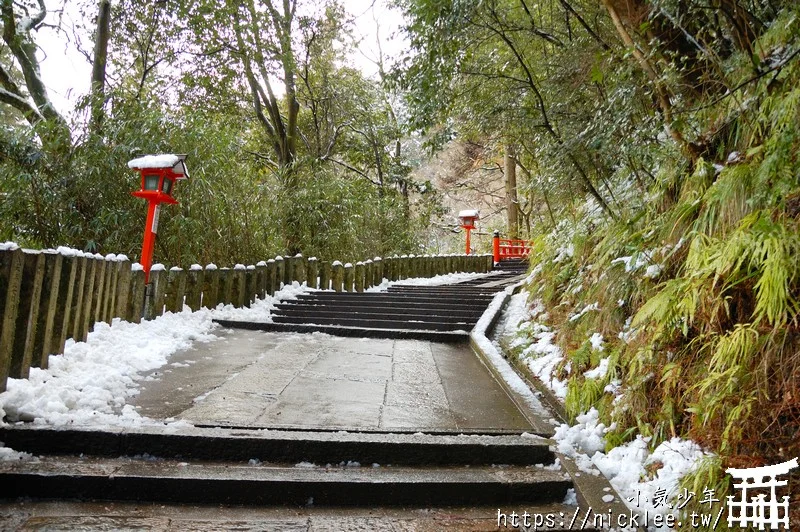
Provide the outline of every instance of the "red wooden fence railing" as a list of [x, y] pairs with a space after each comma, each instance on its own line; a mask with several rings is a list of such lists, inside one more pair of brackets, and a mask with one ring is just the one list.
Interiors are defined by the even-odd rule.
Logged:
[[529, 241], [513, 239], [501, 239], [496, 232], [493, 239], [493, 259], [496, 264], [504, 259], [521, 258], [527, 258], [531, 250], [531, 244]]

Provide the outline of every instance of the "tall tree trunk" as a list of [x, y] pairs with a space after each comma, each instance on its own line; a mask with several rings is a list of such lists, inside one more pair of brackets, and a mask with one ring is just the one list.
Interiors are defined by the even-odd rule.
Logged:
[[504, 162], [504, 167], [506, 190], [506, 205], [507, 213], [508, 231], [510, 238], [515, 239], [519, 238], [519, 206], [517, 190], [516, 169], [516, 159], [515, 150], [513, 145], [509, 144], [505, 146]]
[[675, 128], [672, 111], [672, 106], [667, 92], [660, 81], [660, 77], [651, 63], [633, 40], [630, 34], [625, 27], [611, 0], [601, 0], [605, 7], [619, 35], [626, 47], [630, 49], [634, 57], [651, 82], [663, 116], [664, 128], [667, 134], [671, 136], [690, 160], [694, 162], [700, 155], [698, 147], [687, 141], [679, 129]]
[[101, 129], [104, 116], [103, 111], [105, 92], [105, 86], [108, 44], [110, 36], [110, 0], [99, 0], [98, 13], [91, 82], [92, 102], [91, 129], [97, 133]]

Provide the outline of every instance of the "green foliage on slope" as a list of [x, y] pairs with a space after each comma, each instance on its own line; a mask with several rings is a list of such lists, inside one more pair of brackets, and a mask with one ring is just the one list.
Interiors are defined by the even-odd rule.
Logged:
[[[566, 384], [565, 408], [572, 418], [595, 406], [607, 425], [616, 427], [606, 438], [612, 447], [642, 434], [655, 446], [674, 435], [694, 439], [718, 455], [685, 480], [702, 491], [703, 484], [726, 489], [723, 468], [781, 462], [800, 455], [800, 160], [800, 12], [793, 2], [674, 2], [670, 0], [536, 3], [506, 1], [429, 3], [405, 0], [415, 54], [408, 58], [405, 75], [420, 124], [447, 124], [458, 134], [500, 138], [519, 147], [517, 164], [532, 171], [521, 185], [530, 203], [533, 277], [530, 285], [537, 324], [522, 328], [531, 348], [518, 351], [532, 354], [546, 326], [565, 356], [552, 375]], [[609, 367], [604, 376], [584, 376], [603, 361]], [[601, 334], [602, 350], [592, 346]]]

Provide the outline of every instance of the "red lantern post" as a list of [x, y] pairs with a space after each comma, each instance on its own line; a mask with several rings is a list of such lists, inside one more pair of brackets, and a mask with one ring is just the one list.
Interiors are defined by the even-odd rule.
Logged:
[[145, 274], [145, 283], [149, 282], [149, 274], [152, 262], [161, 203], [178, 204], [177, 200], [172, 196], [176, 181], [188, 178], [188, 171], [185, 164], [186, 155], [162, 154], [164, 155], [149, 155], [132, 160], [128, 162], [128, 167], [141, 173], [141, 189], [131, 193], [134, 196], [148, 200], [148, 212], [145, 224], [141, 258], [140, 260]]
[[471, 251], [471, 241], [470, 234], [473, 229], [475, 229], [475, 223], [479, 218], [479, 214], [477, 210], [461, 210], [458, 216], [461, 223], [460, 227], [466, 231], [466, 254], [469, 255]]

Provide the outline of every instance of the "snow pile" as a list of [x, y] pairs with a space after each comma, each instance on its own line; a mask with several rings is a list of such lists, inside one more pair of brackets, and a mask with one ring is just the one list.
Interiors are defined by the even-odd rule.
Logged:
[[[229, 305], [193, 312], [187, 307], [180, 313], [168, 312], [158, 318], [136, 324], [114, 319], [110, 325], [103, 322], [96, 323], [86, 342], [67, 341], [63, 355], [49, 357], [49, 369], [31, 368], [29, 379], [9, 379], [6, 392], [0, 394], [0, 417], [4, 414], [9, 422], [32, 421], [37, 424], [60, 425], [91, 425], [136, 426], [160, 423], [143, 417], [130, 405], [126, 405], [127, 399], [137, 393], [138, 383], [145, 373], [168, 364], [170, 356], [180, 350], [190, 347], [193, 342], [207, 342], [216, 340], [212, 319], [226, 319], [264, 321], [270, 319], [270, 312], [278, 301], [293, 298], [307, 289], [296, 283], [263, 300], [257, 300], [250, 308], [236, 309]], [[186, 422], [176, 422], [170, 425], [176, 427]]]
[[601, 359], [597, 367], [592, 369], [585, 372], [584, 373], [585, 378], [592, 379], [601, 379], [605, 377], [608, 371], [610, 359], [608, 357]]
[[19, 246], [15, 242], [7, 241], [8, 242], [0, 243], [0, 251], [13, 251], [19, 249]]
[[249, 307], [237, 308], [231, 305], [219, 306], [213, 311], [213, 318], [236, 321], [247, 321], [263, 323], [272, 323], [271, 313], [279, 302], [296, 299], [298, 295], [309, 291], [306, 285], [293, 282], [292, 285], [286, 285], [272, 296], [268, 296], [264, 299], [258, 299]]
[[603, 345], [604, 339], [601, 333], [593, 333], [589, 340], [592, 348], [592, 350], [602, 352], [604, 349]]
[[16, 462], [21, 461], [30, 461], [37, 462], [40, 460], [33, 455], [23, 452], [19, 452], [7, 447], [0, 443], [0, 462], [6, 461], [4, 462], [12, 461]]
[[554, 376], [556, 367], [563, 361], [564, 357], [562, 350], [553, 341], [555, 334], [549, 327], [536, 321], [531, 321], [531, 335], [534, 341], [522, 351], [522, 358], [531, 371], [535, 375], [559, 398], [563, 400], [567, 393], [567, 383]]
[[134, 169], [167, 168], [173, 168], [180, 160], [179, 156], [172, 154], [161, 154], [159, 155], [148, 155], [131, 160], [127, 163], [129, 168]]
[[412, 278], [396, 281], [389, 281], [384, 278], [381, 284], [365, 290], [365, 292], [378, 292], [385, 291], [391, 286], [435, 286], [458, 283], [478, 278], [487, 277], [498, 274], [500, 272], [494, 272], [490, 273], [455, 273], [435, 276], [430, 278]]
[[[605, 453], [605, 434], [612, 429], [599, 422], [599, 413], [594, 408], [585, 414], [577, 417], [577, 424], [571, 427], [565, 424], [557, 428], [553, 439], [557, 442], [558, 451], [574, 459], [581, 471], [596, 475], [601, 473], [607, 478], [629, 508], [636, 510], [645, 508], [643, 501], [654, 501], [657, 491], [665, 490], [669, 499], [677, 496], [679, 480], [697, 465], [700, 460], [708, 455], [693, 441], [676, 438], [661, 443], [651, 454], [648, 449], [649, 438], [640, 436], [626, 444], [616, 447]], [[664, 514], [672, 510], [666, 505], [649, 507], [651, 515], [656, 512]], [[649, 479], [648, 470], [655, 470], [655, 474]]]
[[486, 360], [494, 367], [496, 371], [511, 390], [524, 400], [530, 407], [541, 413], [543, 417], [548, 418], [549, 414], [544, 408], [528, 386], [520, 377], [501, 354], [501, 347], [487, 337], [488, 329], [493, 318], [502, 308], [508, 294], [513, 291], [513, 287], [507, 287], [504, 292], [497, 293], [475, 326], [471, 334], [471, 339], [485, 355]]
[[140, 425], [143, 419], [132, 406], [126, 404], [126, 398], [134, 394], [141, 373], [155, 369], [167, 363], [169, 356], [177, 350], [187, 348], [195, 341], [209, 341], [215, 338], [210, 332], [213, 327], [210, 310], [193, 312], [185, 310], [179, 313], [168, 313], [154, 320], [135, 324], [115, 319], [111, 325], [101, 322], [96, 324], [85, 342], [67, 341], [63, 356], [50, 356], [48, 369], [31, 368], [29, 379], [9, 379], [6, 392], [0, 394], [0, 406], [5, 412], [9, 421], [33, 421], [39, 424], [63, 425], [68, 424], [82, 425], [91, 424]]

